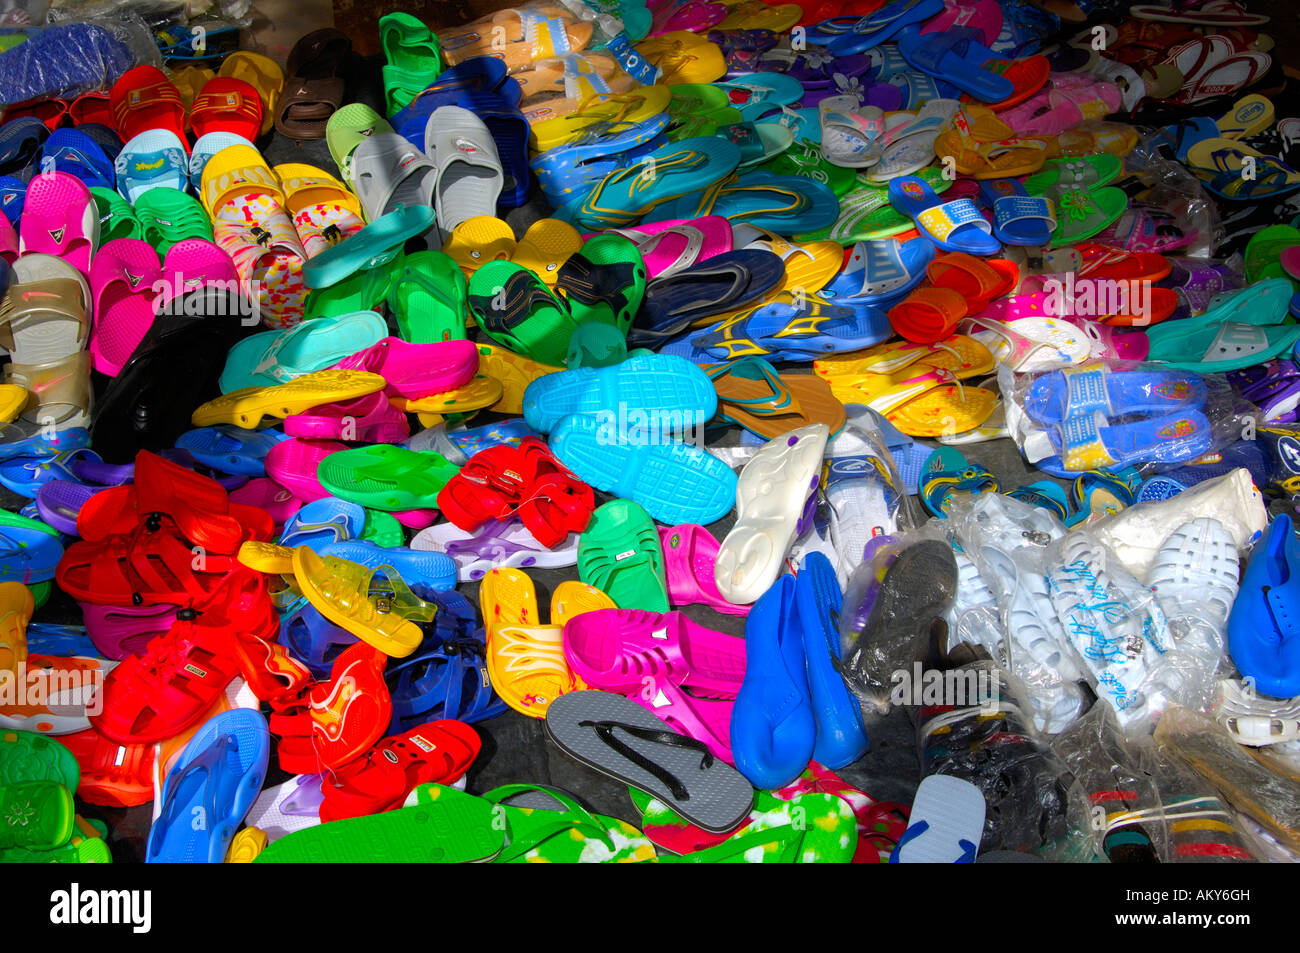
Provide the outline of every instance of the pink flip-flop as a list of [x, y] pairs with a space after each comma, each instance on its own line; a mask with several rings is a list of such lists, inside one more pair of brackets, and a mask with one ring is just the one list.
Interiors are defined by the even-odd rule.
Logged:
[[1003, 27], [1003, 12], [997, 0], [946, 0], [944, 11], [925, 22], [921, 29], [921, 34], [927, 34], [946, 31], [951, 28], [963, 26], [975, 28], [983, 34], [982, 44], [990, 46], [997, 41]]
[[407, 416], [391, 404], [383, 391], [351, 401], [318, 406], [303, 414], [292, 415], [284, 419], [284, 431], [288, 436], [312, 439], [329, 439], [370, 443], [399, 443], [411, 437]]
[[677, 31], [702, 32], [718, 24], [728, 16], [728, 9], [723, 3], [712, 3], [701, 0], [686, 0], [686, 2], [660, 8], [655, 14], [649, 36], [656, 36]]
[[111, 377], [118, 374], [153, 324], [162, 271], [156, 252], [148, 243], [135, 239], [117, 239], [107, 243], [96, 251], [89, 272], [95, 319], [88, 349], [95, 369]]
[[142, 655], [149, 641], [168, 632], [181, 606], [166, 604], [120, 607], [99, 605], [81, 602], [86, 633], [105, 658], [119, 660], [131, 655]]
[[328, 455], [348, 449], [347, 445], [333, 440], [315, 440], [292, 438], [277, 443], [266, 456], [265, 465], [267, 476], [276, 483], [288, 490], [304, 504], [332, 495], [319, 483], [317, 472], [320, 462]]
[[6, 216], [0, 214], [0, 259], [12, 266], [19, 254], [19, 241], [17, 233]]
[[19, 250], [21, 254], [32, 252], [54, 255], [66, 261], [84, 274], [90, 274], [92, 253], [99, 239], [99, 216], [93, 197], [85, 184], [72, 175], [56, 171], [38, 173], [28, 185], [22, 216], [19, 223]]
[[242, 486], [229, 492], [230, 503], [257, 507], [266, 511], [272, 518], [277, 530], [304, 505], [304, 501], [296, 497], [293, 492], [267, 477], [255, 477]]
[[171, 247], [167, 252], [162, 265], [162, 275], [166, 288], [158, 298], [158, 308], [164, 308], [172, 300], [206, 285], [213, 284], [237, 291], [239, 280], [234, 264], [229, 255], [213, 242], [202, 239], [194, 238], [180, 241]]
[[734, 696], [743, 682], [745, 667], [745, 640], [703, 627], [679, 612], [658, 613], [633, 609], [604, 609], [578, 615], [566, 624], [563, 639], [565, 656], [575, 674], [593, 687], [620, 692], [643, 691], [647, 677], [658, 676], [707, 696]]
[[478, 351], [475, 343], [465, 340], [424, 343], [409, 343], [397, 337], [386, 337], [373, 345], [342, 360], [335, 367], [362, 370], [378, 374], [386, 380], [385, 394], [416, 399], [457, 389], [472, 381], [478, 369]]
[[732, 604], [722, 597], [715, 582], [715, 566], [720, 546], [715, 537], [705, 528], [697, 524], [683, 524], [673, 527], [658, 527], [664, 555], [669, 598], [672, 605], [679, 606], [702, 604], [724, 613], [736, 615], [747, 615], [753, 606]]
[[1173, 216], [1163, 210], [1140, 205], [1130, 207], [1114, 223], [1091, 240], [1097, 243], [1120, 248], [1127, 251], [1165, 254], [1191, 245], [1199, 235], [1195, 228], [1184, 230]]
[[1054, 88], [1037, 94], [1022, 104], [998, 113], [1000, 118], [1022, 136], [1050, 136], [1059, 135], [1081, 122], [1092, 119], [1100, 119], [1119, 110], [1122, 103], [1122, 95], [1116, 85], [1106, 81], [1096, 80], [1088, 83], [1062, 86], [1054, 84]]
[[692, 220], [671, 220], [640, 224], [634, 227], [612, 230], [637, 244], [645, 261], [648, 278], [671, 276], [703, 260], [733, 250], [733, 236], [730, 221], [722, 216], [711, 215]]

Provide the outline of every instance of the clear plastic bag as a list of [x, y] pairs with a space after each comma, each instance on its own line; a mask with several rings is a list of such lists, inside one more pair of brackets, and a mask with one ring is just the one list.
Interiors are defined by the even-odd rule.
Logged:
[[1093, 855], [1087, 799], [1069, 768], [1036, 733], [1021, 701], [1022, 693], [1014, 678], [990, 661], [976, 661], [946, 673], [955, 681], [962, 677], [991, 685], [977, 706], [916, 708], [918, 746], [922, 753], [922, 776], [947, 775], [968, 781], [980, 789], [986, 799], [986, 818], [980, 853], [996, 851], [1030, 852], [1057, 862], [1086, 861]]
[[108, 88], [126, 71], [140, 64], [161, 65], [159, 51], [143, 22], [136, 16], [60, 23], [30, 31], [26, 42], [0, 54], [0, 106], [48, 98], [69, 98], [91, 90]]
[[1028, 462], [1053, 475], [1069, 476], [1086, 470], [1148, 464], [1172, 466], [1196, 459], [1240, 440], [1252, 408], [1240, 400], [1222, 375], [1204, 376], [1145, 363], [1092, 360], [1083, 364], [1017, 376], [1004, 368], [999, 375], [1010, 432]]
[[1179, 254], [1206, 258], [1225, 237], [1216, 206], [1198, 178], [1191, 172], [1186, 164], [1169, 158], [1161, 152], [1153, 135], [1139, 137], [1138, 145], [1123, 159], [1126, 173], [1137, 176], [1147, 188], [1134, 197], [1135, 202], [1159, 208], [1171, 215], [1185, 234], [1194, 235], [1191, 243], [1179, 249]]

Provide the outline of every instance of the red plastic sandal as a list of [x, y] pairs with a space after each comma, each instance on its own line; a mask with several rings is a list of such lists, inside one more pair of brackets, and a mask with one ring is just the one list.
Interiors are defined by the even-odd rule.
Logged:
[[80, 767], [80, 780], [76, 795], [88, 803], [102, 806], [129, 807], [149, 803], [154, 797], [152, 776], [155, 748], [152, 744], [120, 744], [101, 735], [93, 727], [73, 734], [61, 736], [58, 740], [72, 752]]
[[419, 726], [401, 735], [384, 739], [364, 756], [336, 771], [333, 779], [327, 778], [323, 786], [324, 799], [319, 816], [324, 822], [379, 813], [400, 807], [407, 796], [417, 785], [431, 782], [450, 784], [462, 777], [479, 753], [481, 743], [478, 735], [469, 725], [455, 720], [440, 720]]

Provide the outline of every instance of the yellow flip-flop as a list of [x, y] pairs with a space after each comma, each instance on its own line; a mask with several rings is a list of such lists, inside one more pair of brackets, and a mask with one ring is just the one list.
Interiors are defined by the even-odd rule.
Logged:
[[264, 55], [252, 52], [238, 51], [225, 58], [218, 72], [219, 76], [240, 79], [255, 87], [262, 102], [263, 116], [261, 134], [269, 132], [273, 125], [276, 105], [283, 90], [285, 79], [283, 70], [276, 61]]
[[430, 413], [442, 415], [459, 414], [494, 406], [502, 397], [502, 389], [500, 381], [484, 374], [478, 374], [468, 384], [456, 389], [415, 399], [401, 398], [390, 398], [390, 402], [394, 407], [407, 413]]
[[535, 587], [530, 577], [522, 570], [511, 567], [497, 567], [488, 571], [480, 581], [479, 596], [480, 610], [486, 632], [489, 639], [496, 628], [502, 625], [519, 625], [532, 626], [542, 624], [539, 612]]
[[264, 417], [287, 417], [321, 405], [352, 400], [383, 390], [386, 385], [384, 378], [378, 374], [354, 370], [327, 369], [311, 373], [279, 385], [243, 388], [223, 395], [200, 406], [192, 413], [192, 422], [196, 427], [211, 426], [226, 423], [249, 429], [257, 428]]
[[582, 235], [572, 225], [553, 218], [544, 218], [536, 221], [529, 227], [516, 246], [509, 260], [530, 270], [549, 286], [553, 286], [556, 282], [560, 268], [569, 257], [581, 250], [583, 243]]
[[887, 414], [931, 389], [991, 372], [996, 363], [991, 351], [981, 342], [965, 336], [955, 336], [935, 349], [926, 352], [903, 368], [892, 372], [821, 374], [830, 386], [833, 394], [843, 403], [863, 403], [879, 413]]
[[9, 423], [16, 419], [26, 406], [31, 396], [30, 392], [25, 387], [14, 384], [0, 384], [0, 423]]
[[887, 420], [906, 436], [932, 438], [947, 435], [953, 435], [976, 429], [990, 417], [998, 403], [998, 395], [991, 391], [976, 387], [966, 387], [955, 383], [930, 389], [885, 415]]
[[869, 348], [839, 354], [832, 358], [820, 359], [813, 362], [814, 373], [827, 379], [837, 376], [871, 374], [889, 374], [904, 368], [938, 349], [936, 344], [918, 344], [899, 339], [892, 339]]
[[671, 98], [671, 90], [665, 85], [654, 85], [615, 95], [601, 94], [585, 99], [573, 113], [540, 120], [534, 123], [531, 128], [530, 147], [539, 152], [562, 146], [582, 137], [593, 123], [637, 123], [666, 112]]
[[720, 48], [703, 37], [688, 31], [675, 31], [647, 39], [635, 48], [638, 53], [662, 71], [655, 85], [669, 86], [684, 84], [709, 84], [721, 79], [727, 72], [726, 61]]
[[762, 29], [780, 33], [788, 31], [799, 22], [803, 15], [802, 7], [792, 4], [769, 5], [761, 0], [734, 0], [727, 4], [730, 8], [729, 15], [714, 28], [720, 30], [753, 30]]
[[480, 267], [492, 261], [509, 260], [517, 247], [512, 229], [504, 220], [491, 216], [475, 216], [455, 226], [443, 246], [442, 251], [456, 261], [468, 279]]
[[502, 396], [490, 409], [507, 414], [521, 414], [523, 394], [529, 384], [541, 376], [565, 369], [525, 358], [499, 346], [479, 343], [479, 372], [500, 381], [502, 388]]
[[283, 186], [287, 209], [292, 217], [303, 209], [317, 204], [336, 203], [364, 221], [364, 215], [358, 198], [339, 180], [324, 170], [305, 163], [285, 163], [273, 167], [272, 171], [277, 175]]

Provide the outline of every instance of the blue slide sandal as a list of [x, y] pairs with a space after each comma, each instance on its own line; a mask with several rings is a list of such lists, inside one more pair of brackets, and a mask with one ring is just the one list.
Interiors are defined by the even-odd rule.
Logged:
[[796, 579], [795, 602], [802, 630], [809, 688], [816, 721], [816, 741], [812, 759], [831, 769], [845, 767], [865, 755], [869, 748], [859, 702], [848, 690], [836, 667], [840, 654], [841, 641], [837, 622], [842, 602], [842, 595], [834, 568], [823, 553], [815, 552], [807, 556]]
[[922, 34], [919, 26], [911, 26], [898, 33], [898, 47], [903, 56], [912, 66], [936, 78], [940, 78], [985, 103], [996, 103], [1011, 97], [1015, 92], [1015, 85], [1005, 77], [982, 68], [983, 64], [998, 57], [980, 41], [982, 35], [975, 28], [953, 26], [941, 32]]
[[897, 0], [862, 18], [847, 32], [831, 40], [828, 46], [830, 54], [839, 57], [864, 52], [877, 46], [889, 39], [910, 24], [921, 23], [944, 11], [944, 0]]
[[0, 581], [13, 581], [29, 584], [39, 583], [53, 578], [64, 551], [58, 531], [39, 520], [27, 518], [11, 512], [0, 512]]
[[177, 448], [186, 450], [198, 462], [214, 470], [233, 475], [265, 476], [265, 458], [276, 444], [290, 438], [281, 431], [273, 428], [253, 431], [231, 425], [220, 425], [195, 429], [180, 435], [175, 442]]
[[235, 832], [259, 793], [266, 774], [270, 748], [270, 735], [267, 722], [260, 712], [249, 709], [236, 709], [220, 713], [202, 725], [187, 744], [168, 774], [163, 786], [161, 810], [150, 831], [145, 855], [148, 863], [222, 863]]
[[944, 203], [926, 181], [916, 176], [901, 176], [890, 181], [888, 187], [889, 200], [896, 210], [913, 219], [920, 233], [944, 251], [960, 251], [979, 256], [990, 256], [1000, 252], [1001, 244], [992, 233], [992, 228], [971, 199], [960, 199]]
[[837, 302], [842, 298], [852, 298], [859, 302], [885, 309], [925, 280], [927, 266], [936, 256], [935, 245], [920, 237], [904, 242], [888, 239], [863, 241], [855, 244], [843, 271], [817, 293], [818, 297]]
[[[1144, 462], [1176, 463], [1190, 460], [1210, 452], [1213, 444], [1212, 424], [1201, 411], [1190, 408], [1160, 417], [1146, 417], [1130, 423], [1101, 426], [1093, 415], [1072, 417], [1044, 432], [1055, 453], [1033, 462], [1037, 468], [1052, 476], [1073, 477], [1086, 470], [1101, 469], [1112, 470]], [[1028, 451], [1032, 439], [1040, 434], [1032, 434], [1025, 446]]]
[[357, 636], [325, 619], [305, 598], [301, 598], [282, 611], [279, 638], [295, 657], [303, 662], [317, 681], [328, 681], [335, 661], [341, 653], [359, 641]]
[[793, 781], [807, 766], [815, 750], [817, 729], [807, 674], [794, 577], [787, 574], [780, 577], [755, 604], [745, 623], [746, 665], [744, 679], [733, 706], [730, 735], [736, 768], [758, 789], [773, 790]]
[[1300, 694], [1300, 596], [1300, 544], [1289, 516], [1281, 514], [1273, 518], [1265, 537], [1251, 556], [1227, 622], [1228, 646], [1233, 661], [1243, 676], [1254, 679], [1255, 689], [1263, 694], [1279, 698], [1292, 698]]
[[1004, 244], [1029, 247], [1044, 247], [1048, 245], [1057, 226], [1053, 202], [1045, 198], [1029, 196], [1023, 184], [1015, 179], [984, 179], [980, 185], [981, 200], [994, 212], [994, 236]]
[[565, 466], [589, 485], [640, 504], [656, 521], [670, 526], [685, 523], [709, 524], [729, 513], [735, 507], [737, 475], [721, 460], [697, 446], [676, 442], [653, 432], [640, 439], [634, 434], [623, 434], [617, 426], [600, 424], [595, 418], [575, 415], [562, 420], [550, 435], [549, 446]]
[[1026, 413], [1039, 424], [1058, 424], [1069, 418], [1101, 411], [1111, 417], [1140, 413], [1160, 413], [1186, 407], [1200, 408], [1205, 406], [1207, 390], [1203, 379], [1195, 374], [1174, 371], [1112, 370], [1099, 363], [1053, 372], [1036, 377], [1025, 394], [1024, 405]]
[[359, 538], [364, 530], [366, 519], [365, 509], [358, 504], [330, 496], [307, 503], [285, 522], [279, 541], [280, 545], [290, 547], [307, 546], [319, 554], [325, 546]]
[[421, 587], [437, 590], [449, 590], [455, 587], [458, 577], [457, 567], [453, 559], [444, 553], [432, 551], [418, 551], [403, 547], [384, 548], [365, 540], [355, 539], [325, 545], [320, 548], [320, 555], [342, 558], [374, 570], [386, 565], [396, 570], [408, 587], [414, 589]]
[[563, 418], [574, 414], [588, 416], [625, 414], [628, 424], [635, 427], [642, 418], [645, 426], [657, 426], [657, 432], [682, 432], [700, 428], [717, 410], [717, 392], [711, 380], [698, 366], [680, 357], [656, 354], [646, 354], [625, 359], [621, 363], [601, 368], [584, 367], [544, 375], [528, 385], [522, 403], [524, 416], [529, 426], [542, 433], [550, 433]]

